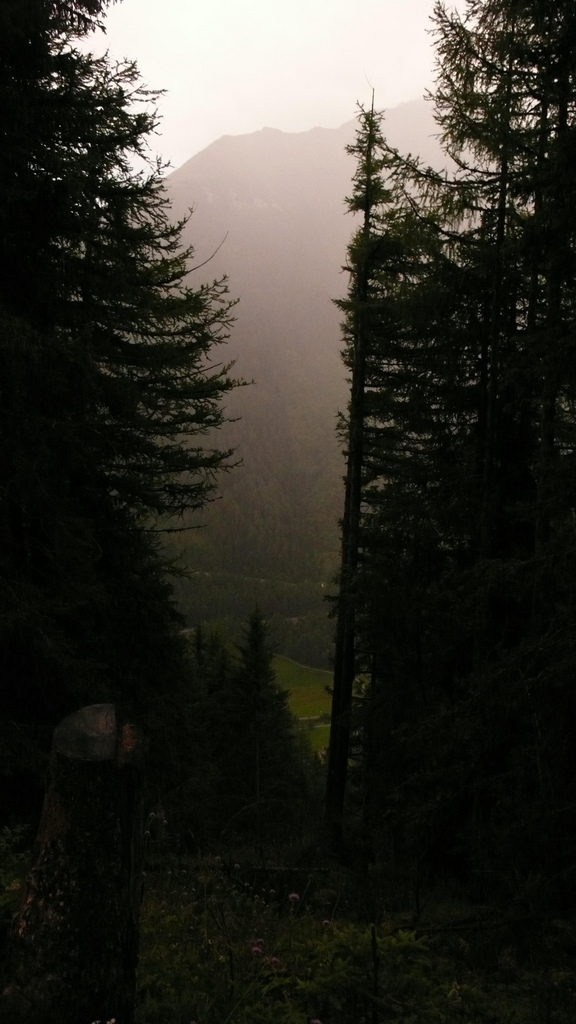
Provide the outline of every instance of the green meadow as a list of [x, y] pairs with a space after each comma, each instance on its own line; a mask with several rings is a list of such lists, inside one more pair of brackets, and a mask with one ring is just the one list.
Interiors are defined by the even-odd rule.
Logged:
[[313, 752], [320, 753], [328, 750], [329, 742], [330, 727], [328, 724], [324, 725], [316, 725], [312, 722], [301, 721], [301, 729], [306, 731], [309, 745]]
[[332, 684], [332, 672], [314, 668], [297, 663], [282, 655], [276, 655], [273, 661], [273, 666], [280, 689], [289, 691], [289, 706], [293, 715], [300, 720], [303, 728], [309, 729], [309, 737], [312, 748], [317, 751], [326, 749], [328, 745], [329, 731], [328, 719], [331, 707], [331, 697], [327, 690]]
[[273, 660], [273, 667], [279, 687], [290, 692], [289, 706], [292, 713], [299, 718], [317, 717], [323, 715], [330, 715], [331, 697], [326, 688], [332, 686], [332, 675], [330, 671], [308, 667], [300, 664], [282, 655], [276, 655]]

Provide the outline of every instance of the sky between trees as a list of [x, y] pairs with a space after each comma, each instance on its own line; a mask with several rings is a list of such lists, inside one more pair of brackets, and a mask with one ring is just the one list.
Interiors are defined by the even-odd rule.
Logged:
[[[356, 101], [368, 102], [374, 86], [378, 108], [386, 108], [421, 96], [433, 83], [430, 23], [432, 0], [293, 0], [289, 5], [275, 0], [151, 0], [122, 0], [110, 7], [105, 18], [106, 37], [100, 31], [88, 43], [98, 54], [108, 47], [112, 57], [135, 59], [148, 86], [166, 90], [158, 105], [162, 121], [152, 147], [176, 168], [222, 135], [250, 133], [267, 126], [294, 133], [317, 126], [336, 127], [355, 116]], [[463, 11], [465, 0], [456, 0], [452, 6]]]

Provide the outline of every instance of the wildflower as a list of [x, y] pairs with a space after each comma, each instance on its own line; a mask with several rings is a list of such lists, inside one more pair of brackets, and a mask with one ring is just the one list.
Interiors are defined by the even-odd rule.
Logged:
[[322, 1022], [318, 1019], [313, 1019], [311, 1022], [311, 1024], [322, 1024]]
[[293, 903], [298, 902], [300, 898], [298, 893], [294, 892], [291, 892], [288, 897], [289, 901]]
[[253, 945], [251, 949], [252, 954], [262, 954], [262, 949], [261, 947], [257, 945]]
[[273, 966], [279, 966], [281, 962], [279, 958], [275, 956], [273, 956], [269, 958], [269, 963]]

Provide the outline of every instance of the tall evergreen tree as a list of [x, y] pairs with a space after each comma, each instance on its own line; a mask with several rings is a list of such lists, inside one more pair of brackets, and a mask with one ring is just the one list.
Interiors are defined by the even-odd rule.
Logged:
[[350, 737], [350, 719], [353, 683], [355, 674], [355, 576], [358, 564], [361, 493], [361, 481], [364, 457], [364, 421], [368, 303], [373, 264], [371, 258], [374, 229], [374, 212], [381, 197], [381, 174], [383, 162], [378, 148], [382, 143], [377, 116], [372, 106], [370, 113], [361, 110], [356, 142], [346, 150], [359, 159], [353, 196], [347, 201], [349, 210], [362, 213], [363, 221], [348, 250], [351, 278], [348, 303], [340, 303], [346, 310], [347, 351], [345, 357], [351, 373], [351, 391], [346, 430], [347, 463], [344, 511], [342, 523], [341, 558], [337, 619], [327, 789], [327, 822], [335, 845], [340, 845]]
[[333, 688], [326, 803], [327, 824], [331, 841], [337, 849], [342, 845], [342, 829], [350, 744], [352, 700], [355, 675], [358, 669], [357, 624], [360, 590], [358, 579], [362, 556], [362, 520], [366, 486], [374, 471], [376, 446], [379, 450], [378, 477], [384, 472], [382, 459], [389, 464], [393, 460], [394, 434], [387, 389], [383, 385], [383, 365], [391, 363], [398, 326], [394, 309], [400, 282], [406, 270], [402, 237], [391, 217], [383, 224], [388, 205], [392, 203], [393, 193], [385, 184], [385, 171], [390, 163], [381, 130], [382, 115], [376, 112], [373, 101], [370, 111], [360, 108], [356, 142], [347, 149], [357, 160], [353, 194], [347, 201], [349, 211], [361, 215], [362, 220], [349, 245], [347, 269], [350, 275], [349, 297], [336, 303], [343, 313], [344, 361], [350, 373], [350, 398], [347, 415], [341, 425], [346, 457], [345, 497], [341, 531], [341, 558], [337, 604]]
[[[391, 357], [389, 330], [382, 328], [379, 341], [381, 380], [365, 418], [365, 436], [374, 436], [374, 459], [364, 485], [356, 619], [357, 647], [373, 657], [369, 728], [377, 736], [364, 780], [372, 819], [387, 822], [379, 837], [381, 848], [392, 847], [407, 861], [449, 866], [505, 879], [534, 867], [560, 880], [569, 865], [567, 836], [573, 836], [573, 767], [565, 711], [572, 709], [570, 616], [575, 596], [565, 569], [573, 564], [574, 337], [574, 175], [571, 157], [576, 109], [574, 67], [575, 14], [567, 3], [553, 12], [541, 4], [511, 0], [470, 1], [464, 19], [438, 2], [434, 16], [438, 57], [436, 107], [444, 145], [456, 168], [444, 176], [390, 152], [394, 202], [383, 222], [383, 232], [400, 219], [413, 270], [403, 279], [396, 347]], [[389, 419], [397, 433], [394, 466], [378, 452], [379, 427]]]
[[0, 283], [0, 419], [4, 442], [0, 507], [4, 540], [0, 561], [0, 655], [3, 665], [2, 717], [8, 757], [49, 735], [56, 720], [82, 702], [115, 698], [152, 720], [173, 701], [158, 684], [161, 679], [174, 694], [182, 674], [183, 647], [154, 531], [166, 517], [204, 506], [214, 492], [216, 471], [229, 463], [229, 452], [203, 446], [203, 435], [223, 422], [222, 398], [235, 384], [228, 366], [214, 361], [214, 347], [225, 339], [232, 314], [224, 280], [193, 289], [186, 280], [194, 254], [180, 248], [180, 225], [171, 224], [159, 166], [135, 173], [132, 155], [146, 156], [147, 139], [157, 120], [134, 66], [79, 53], [71, 34], [87, 30], [106, 5], [97, 2], [12, 4], [2, 3], [1, 133], [5, 140], [0, 207], [2, 264], [7, 269]]
[[234, 721], [239, 733], [240, 748], [243, 752], [241, 759], [247, 779], [246, 797], [248, 802], [253, 803], [257, 820], [257, 826], [261, 828], [263, 818], [269, 821], [282, 821], [295, 794], [290, 793], [291, 784], [297, 783], [295, 755], [294, 724], [288, 708], [288, 693], [279, 689], [272, 663], [273, 655], [268, 627], [259, 610], [255, 609], [248, 619], [238, 650], [240, 662], [234, 678], [235, 704], [237, 711]]
[[203, 631], [197, 632], [193, 662], [191, 728], [203, 752], [197, 778], [190, 779], [191, 829], [194, 834], [231, 843], [241, 839], [264, 847], [290, 836], [298, 825], [304, 796], [303, 770], [299, 759], [293, 719], [288, 707], [288, 693], [278, 687], [272, 661], [273, 657], [268, 626], [257, 608], [248, 618], [238, 645], [227, 645], [214, 631], [202, 640]]

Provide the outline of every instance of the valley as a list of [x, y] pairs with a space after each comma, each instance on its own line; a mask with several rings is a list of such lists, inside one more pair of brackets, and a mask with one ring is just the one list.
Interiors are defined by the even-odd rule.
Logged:
[[[353, 141], [356, 122], [352, 119], [337, 129], [318, 128], [293, 134], [267, 128], [248, 136], [224, 136], [167, 177], [174, 219], [193, 211], [184, 231], [184, 240], [195, 247], [198, 268], [189, 275], [193, 285], [227, 275], [231, 297], [240, 296], [233, 331], [220, 358], [234, 362], [233, 374], [248, 383], [228, 396], [226, 414], [230, 419], [214, 440], [219, 447], [234, 447], [238, 466], [218, 480], [219, 497], [201, 514], [185, 518], [186, 532], [170, 535], [168, 551], [193, 573], [191, 580], [177, 580], [177, 598], [189, 626], [199, 621], [225, 621], [237, 634], [240, 623], [256, 604], [271, 623], [279, 652], [325, 669], [330, 665], [333, 627], [324, 597], [332, 591], [339, 558], [339, 523], [343, 501], [344, 458], [336, 434], [339, 413], [347, 408], [348, 384], [341, 358], [340, 314], [333, 301], [345, 295], [349, 276], [343, 268], [354, 221], [345, 208], [355, 164], [345, 147]], [[384, 122], [391, 145], [438, 165], [441, 157], [430, 106], [421, 100], [390, 109]]]

